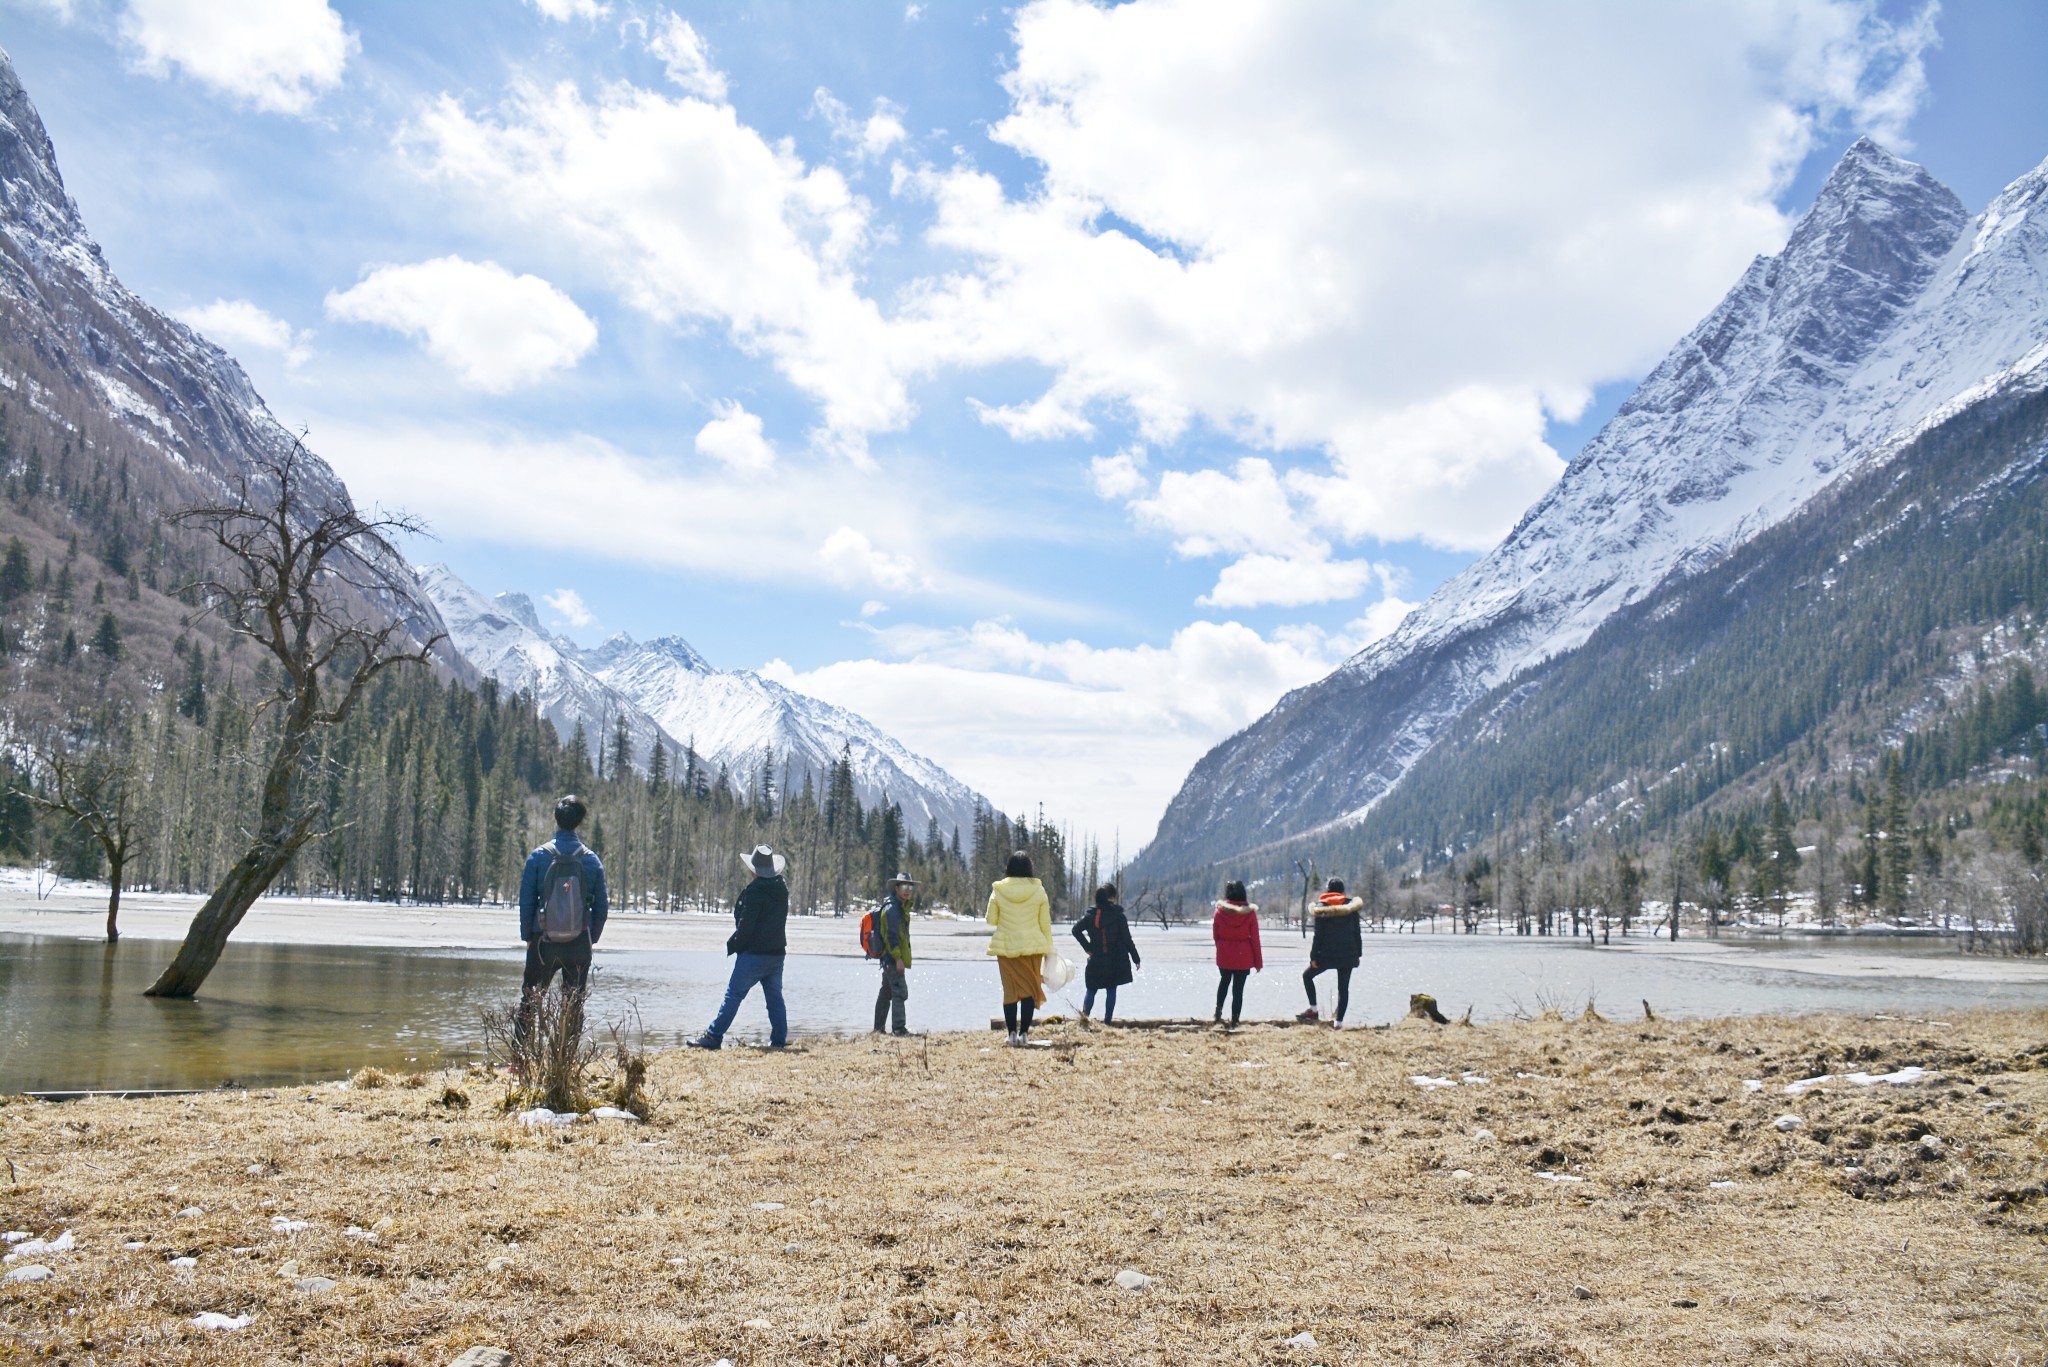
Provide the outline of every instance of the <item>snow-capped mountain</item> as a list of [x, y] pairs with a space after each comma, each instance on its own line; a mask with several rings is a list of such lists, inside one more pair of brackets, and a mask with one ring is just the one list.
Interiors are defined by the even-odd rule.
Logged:
[[[238, 476], [262, 483], [251, 462], [289, 452], [295, 439], [269, 410], [240, 366], [220, 348], [135, 295], [114, 276], [63, 183], [52, 143], [8, 56], [0, 51], [0, 401], [24, 403], [79, 435], [88, 449], [106, 449], [107, 424], [118, 430], [122, 444], [162, 457], [161, 467], [134, 474], [166, 491], [168, 504], [215, 499]], [[301, 490], [315, 506], [349, 505], [350, 493], [329, 466], [311, 453], [298, 467]], [[422, 641], [441, 629], [428, 613], [408, 623]], [[463, 676], [460, 662], [444, 658], [443, 667]]]
[[520, 594], [503, 594], [489, 600], [452, 573], [444, 564], [415, 569], [416, 579], [446, 625], [455, 648], [482, 676], [492, 678], [508, 693], [528, 693], [565, 742], [580, 723], [593, 754], [612, 737], [618, 720], [624, 716], [636, 761], [644, 764], [658, 742], [676, 748], [653, 719], [600, 680], [581, 660], [574, 644], [546, 634], [530, 599]]
[[1843, 157], [1779, 255], [1757, 259], [1717, 308], [1672, 351], [1500, 545], [1430, 596], [1396, 631], [1214, 749], [1190, 773], [1141, 864], [1155, 870], [1202, 863], [1365, 815], [1475, 699], [1522, 669], [1577, 647], [1610, 615], [1673, 577], [1696, 573], [1794, 513], [1835, 480], [1884, 459], [1934, 422], [1985, 399], [2048, 383], [2048, 162], [2010, 186], [1976, 219], [1928, 173], [1863, 139]]
[[807, 772], [821, 786], [843, 752], [850, 754], [857, 795], [868, 806], [885, 796], [902, 807], [907, 831], [921, 838], [934, 818], [948, 840], [956, 829], [967, 839], [976, 809], [992, 805], [956, 779], [859, 716], [747, 671], [718, 671], [683, 639], [669, 635], [643, 644], [621, 634], [588, 651], [545, 631], [526, 595], [505, 593], [488, 599], [439, 564], [417, 571], [421, 586], [438, 609], [458, 649], [478, 670], [510, 691], [528, 692], [564, 738], [580, 723], [593, 747], [611, 736], [619, 718], [626, 719], [635, 762], [643, 765], [657, 742], [678, 754], [686, 745], [713, 771], [724, 765], [741, 788], [760, 768], [764, 754], [773, 756], [779, 784], [786, 766], [795, 787]]

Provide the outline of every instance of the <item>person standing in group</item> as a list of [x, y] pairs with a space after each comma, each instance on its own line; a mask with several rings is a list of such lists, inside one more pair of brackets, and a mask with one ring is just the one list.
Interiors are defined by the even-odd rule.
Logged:
[[1133, 969], [1142, 962], [1131, 935], [1125, 911], [1117, 901], [1117, 889], [1107, 883], [1096, 890], [1093, 909], [1078, 919], [1071, 932], [1086, 952], [1085, 991], [1082, 1018], [1090, 1017], [1098, 991], [1105, 993], [1102, 1022], [1112, 1024], [1118, 987], [1133, 981]]
[[992, 885], [985, 918], [995, 930], [987, 953], [998, 958], [1003, 994], [1003, 1012], [1008, 1033], [1006, 1043], [1012, 1046], [1026, 1046], [1036, 1008], [1046, 1000], [1041, 973], [1044, 956], [1052, 952], [1050, 902], [1026, 852], [1018, 851], [1008, 857], [1005, 877]]
[[554, 807], [557, 830], [554, 838], [531, 852], [523, 868], [519, 896], [520, 934], [527, 950], [522, 981], [521, 1002], [515, 1022], [515, 1043], [523, 1043], [532, 1027], [537, 995], [545, 992], [559, 971], [575, 1029], [580, 1033], [583, 995], [587, 989], [594, 945], [601, 937], [608, 914], [608, 894], [602, 862], [597, 854], [581, 841], [576, 831], [588, 815], [586, 804], [574, 794], [563, 796]]
[[1229, 996], [1231, 1006], [1229, 1025], [1236, 1028], [1240, 1021], [1245, 987], [1249, 974], [1263, 969], [1263, 960], [1258, 925], [1258, 907], [1248, 902], [1243, 882], [1232, 881], [1225, 884], [1223, 900], [1216, 904], [1212, 927], [1219, 977], [1214, 1016], [1215, 1023], [1222, 1024], [1225, 998]]
[[1342, 1028], [1348, 1008], [1351, 974], [1362, 958], [1361, 913], [1364, 902], [1347, 894], [1341, 879], [1330, 879], [1325, 892], [1310, 909], [1315, 919], [1309, 964], [1301, 976], [1309, 1005], [1296, 1019], [1307, 1024], [1319, 1021], [1315, 978], [1323, 972], [1333, 970], [1337, 973], [1337, 997], [1333, 1025]]
[[893, 1013], [892, 1034], [899, 1036], [908, 1035], [906, 1019], [907, 987], [906, 975], [912, 961], [908, 905], [914, 898], [915, 881], [900, 873], [890, 880], [884, 897], [875, 914], [873, 948], [881, 964], [881, 984], [874, 1012], [874, 1033], [881, 1034]]
[[770, 1048], [786, 1048], [789, 1029], [781, 983], [786, 953], [786, 921], [790, 896], [783, 875], [787, 860], [764, 844], [740, 857], [751, 878], [736, 900], [734, 911], [736, 930], [727, 942], [727, 953], [736, 957], [725, 997], [716, 1017], [703, 1035], [686, 1043], [693, 1048], [718, 1050], [745, 997], [757, 983], [761, 986], [770, 1023]]

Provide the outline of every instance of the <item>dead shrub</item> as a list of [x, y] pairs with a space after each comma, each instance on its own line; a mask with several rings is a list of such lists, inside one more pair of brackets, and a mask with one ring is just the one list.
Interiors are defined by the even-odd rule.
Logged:
[[487, 1007], [482, 1013], [486, 1055], [492, 1066], [510, 1069], [511, 1086], [504, 1102], [508, 1109], [537, 1105], [558, 1112], [580, 1112], [589, 1109], [587, 1074], [598, 1048], [585, 1029], [584, 1011], [587, 991], [563, 988], [530, 991], [513, 1011]]

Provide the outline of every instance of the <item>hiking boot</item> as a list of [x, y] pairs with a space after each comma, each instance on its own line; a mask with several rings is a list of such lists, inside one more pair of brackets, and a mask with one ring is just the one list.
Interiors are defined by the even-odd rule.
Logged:
[[686, 1047], [697, 1049], [717, 1051], [722, 1047], [722, 1040], [707, 1034], [694, 1039], [686, 1041]]
[[1320, 1019], [1319, 1012], [1316, 1007], [1312, 1006], [1298, 1014], [1295, 1018], [1298, 1023], [1317, 1023]]

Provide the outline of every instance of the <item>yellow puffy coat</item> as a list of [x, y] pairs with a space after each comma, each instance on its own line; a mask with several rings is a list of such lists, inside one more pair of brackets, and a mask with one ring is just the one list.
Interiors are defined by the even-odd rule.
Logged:
[[1053, 950], [1049, 902], [1040, 879], [1009, 877], [992, 884], [986, 920], [996, 929], [987, 953], [1001, 957], [1050, 954]]

